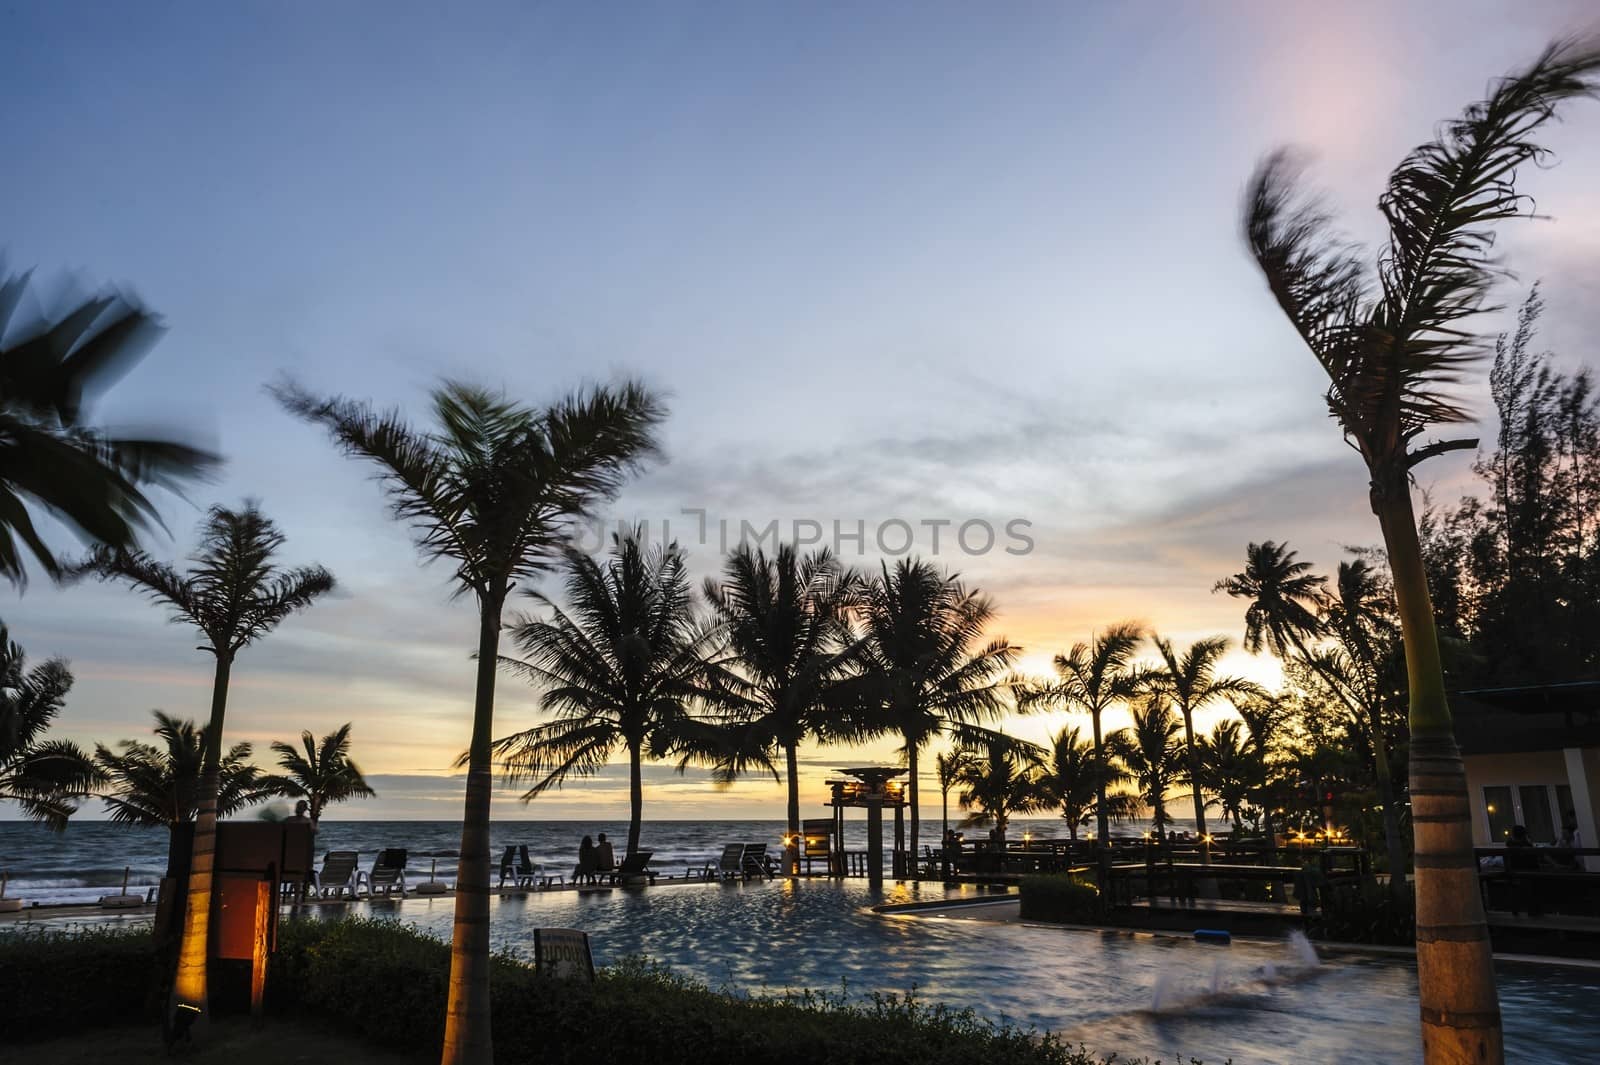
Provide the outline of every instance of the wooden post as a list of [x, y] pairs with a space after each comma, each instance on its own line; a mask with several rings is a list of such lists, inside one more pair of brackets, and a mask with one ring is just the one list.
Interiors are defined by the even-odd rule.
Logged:
[[882, 791], [875, 791], [867, 797], [868, 834], [867, 842], [868, 848], [867, 862], [869, 883], [873, 890], [881, 889], [883, 881], [883, 856], [882, 852], [883, 836]]
[[264, 1019], [264, 996], [268, 969], [273, 897], [273, 881], [263, 879], [257, 886], [255, 903], [251, 993], [251, 1013], [253, 1022], [259, 1025]]
[[905, 849], [904, 805], [897, 805], [894, 809], [894, 850], [893, 875], [898, 878], [904, 878], [908, 876], [908, 858]]

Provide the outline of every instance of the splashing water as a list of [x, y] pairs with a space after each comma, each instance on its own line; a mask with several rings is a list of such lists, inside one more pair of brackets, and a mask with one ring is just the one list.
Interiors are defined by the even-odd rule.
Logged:
[[1321, 962], [1314, 946], [1303, 932], [1298, 930], [1294, 930], [1289, 933], [1287, 940], [1290, 949], [1297, 963], [1308, 968], [1315, 968], [1320, 966]]

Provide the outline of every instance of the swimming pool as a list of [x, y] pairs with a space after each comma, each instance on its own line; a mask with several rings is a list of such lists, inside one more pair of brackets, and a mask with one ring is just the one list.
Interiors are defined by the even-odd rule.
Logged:
[[[1071, 930], [962, 918], [959, 905], [892, 917], [868, 909], [880, 903], [975, 899], [987, 893], [935, 884], [888, 885], [875, 896], [864, 881], [777, 881], [766, 883], [662, 887], [653, 889], [537, 893], [492, 901], [494, 947], [528, 957], [534, 926], [576, 927], [589, 931], [598, 964], [642, 954], [727, 991], [752, 992], [805, 988], [852, 993], [915, 991], [925, 1001], [972, 1008], [993, 1019], [1056, 1032], [1102, 1053], [1250, 1065], [1281, 1062], [1356, 1063], [1419, 1061], [1415, 976], [1409, 958], [1344, 954], [1311, 967], [1294, 945], [1237, 941], [1231, 946], [1203, 945], [1179, 938]], [[1593, 1061], [1600, 1027], [1591, 1005], [1600, 993], [1600, 970], [1501, 964], [1498, 969], [1510, 1061]], [[322, 908], [324, 917], [340, 912], [403, 920], [448, 940], [453, 909], [450, 900], [411, 900]]]

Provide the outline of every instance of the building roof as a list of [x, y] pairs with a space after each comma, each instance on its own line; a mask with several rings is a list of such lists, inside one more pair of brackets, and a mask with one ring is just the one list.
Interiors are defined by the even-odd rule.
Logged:
[[1577, 682], [1464, 690], [1450, 693], [1450, 706], [1456, 722], [1456, 737], [1463, 754], [1522, 753], [1600, 746], [1600, 681]]

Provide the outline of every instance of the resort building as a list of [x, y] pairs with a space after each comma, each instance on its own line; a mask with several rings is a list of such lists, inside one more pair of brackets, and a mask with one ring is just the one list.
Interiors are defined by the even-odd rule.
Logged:
[[[1450, 696], [1458, 740], [1464, 759], [1476, 847], [1503, 845], [1510, 837], [1514, 825], [1523, 825], [1535, 845], [1566, 844], [1586, 848], [1600, 845], [1600, 682], [1573, 683], [1461, 691]], [[1589, 871], [1600, 871], [1600, 858], [1583, 858]]]

